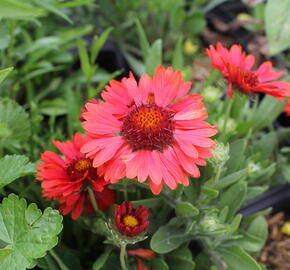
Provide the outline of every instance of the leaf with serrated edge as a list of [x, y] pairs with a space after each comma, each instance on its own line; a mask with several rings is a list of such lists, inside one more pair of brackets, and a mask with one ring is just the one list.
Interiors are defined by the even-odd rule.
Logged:
[[30, 204], [27, 208], [27, 204], [24, 199], [20, 199], [14, 194], [10, 194], [8, 198], [4, 198], [0, 207], [0, 240], [7, 244], [4, 248], [0, 250], [0, 269], [11, 270], [23, 270], [27, 268], [33, 268], [36, 264], [36, 259], [45, 256], [46, 252], [57, 244], [58, 240], [57, 235], [62, 231], [62, 217], [57, 210], [53, 210], [52, 208], [46, 208], [43, 213], [39, 210], [35, 204]]

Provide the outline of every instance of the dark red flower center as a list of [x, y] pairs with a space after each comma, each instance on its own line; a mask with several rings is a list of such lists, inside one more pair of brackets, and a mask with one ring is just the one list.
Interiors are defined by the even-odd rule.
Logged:
[[131, 215], [125, 215], [127, 216], [123, 217], [123, 222], [125, 226], [128, 226], [132, 228], [138, 225], [139, 225], [139, 221], [138, 220], [135, 216]]
[[69, 177], [74, 180], [78, 180], [85, 177], [90, 173], [90, 175], [95, 174], [96, 174], [96, 169], [93, 168], [91, 159], [86, 158], [82, 158], [74, 160], [67, 166], [66, 171]]
[[257, 75], [250, 71], [243, 71], [243, 77], [245, 84], [252, 88], [256, 86], [258, 83], [258, 79]]
[[123, 125], [121, 131], [122, 134], [127, 140], [134, 150], [144, 149], [151, 150], [156, 150], [163, 151], [163, 149], [169, 145], [171, 145], [174, 139], [173, 137], [174, 125], [173, 115], [167, 110], [153, 103], [155, 98], [149, 95], [148, 100], [149, 104], [144, 104], [136, 107], [129, 112], [123, 121]]

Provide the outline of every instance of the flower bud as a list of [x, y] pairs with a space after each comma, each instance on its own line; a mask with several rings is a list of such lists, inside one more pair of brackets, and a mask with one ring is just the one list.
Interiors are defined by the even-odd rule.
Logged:
[[203, 96], [205, 101], [209, 103], [211, 103], [219, 99], [221, 95], [221, 92], [219, 88], [211, 86], [208, 86], [204, 88], [201, 92], [201, 93]]
[[213, 156], [209, 161], [215, 166], [222, 164], [223, 164], [228, 160], [230, 156], [229, 155], [229, 144], [226, 144], [226, 145], [222, 143], [216, 142], [215, 149], [211, 150], [213, 155]]

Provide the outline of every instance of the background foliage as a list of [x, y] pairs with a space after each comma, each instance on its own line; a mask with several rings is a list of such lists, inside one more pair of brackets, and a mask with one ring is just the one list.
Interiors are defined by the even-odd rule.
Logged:
[[[181, 69], [185, 80], [191, 80], [193, 75], [191, 64], [203, 54], [204, 39], [199, 35], [207, 30], [207, 15], [218, 5], [228, 1], [217, 0], [175, 1], [171, 0], [155, 1], [124, 0], [116, 1], [73, 0], [69, 1], [51, 0], [1, 0], [0, 7], [0, 182], [2, 202], [0, 209], [0, 268], [21, 270], [35, 267], [52, 270], [83, 269], [119, 269], [118, 249], [104, 242], [108, 233], [102, 222], [95, 215], [85, 216], [74, 222], [68, 216], [63, 219], [55, 209], [55, 203], [42, 199], [39, 183], [34, 180], [35, 166], [41, 152], [48, 149], [55, 150], [51, 143], [52, 139], [65, 140], [77, 131], [82, 131], [78, 118], [81, 107], [87, 99], [97, 96], [110, 79], [127, 75], [129, 68], [138, 76], [145, 72], [151, 75], [158, 64], [172, 65], [174, 69]], [[201, 89], [209, 115], [209, 123], [218, 124], [220, 132], [216, 139], [220, 144], [214, 159], [202, 171], [200, 179], [192, 179], [188, 188], [179, 186], [176, 191], [165, 190], [159, 197], [153, 196], [146, 185], [129, 183], [125, 180], [113, 186], [118, 192], [118, 204], [124, 200], [123, 192], [127, 192], [134, 205], [149, 207], [151, 224], [147, 240], [136, 245], [131, 248], [151, 248], [159, 254], [155, 259], [147, 261], [149, 269], [203, 270], [208, 269], [258, 270], [263, 268], [254, 258], [263, 246], [267, 236], [267, 226], [264, 216], [269, 210], [243, 217], [237, 211], [250, 200], [258, 196], [277, 183], [290, 182], [289, 149], [285, 140], [290, 136], [290, 128], [281, 126], [276, 120], [285, 105], [270, 97], [251, 99], [245, 96], [237, 95], [231, 110], [227, 110], [230, 100], [224, 98], [224, 85], [219, 82], [220, 76], [213, 70], [204, 80], [193, 86], [193, 93]], [[253, 31], [265, 33], [269, 46], [269, 56], [275, 56], [285, 67], [289, 66], [289, 52], [290, 40], [287, 31], [290, 17], [289, 0], [280, 1], [278, 6], [274, 0], [269, 0], [249, 9], [248, 13], [258, 20], [257, 24], [244, 26]], [[106, 214], [111, 218], [112, 211]]]

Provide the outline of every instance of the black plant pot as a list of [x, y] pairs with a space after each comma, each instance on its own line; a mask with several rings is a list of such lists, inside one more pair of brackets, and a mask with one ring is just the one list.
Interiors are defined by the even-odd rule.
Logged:
[[244, 215], [244, 216], [248, 216], [268, 208], [271, 207], [273, 208], [273, 213], [281, 211], [288, 213], [290, 213], [290, 184], [284, 184], [279, 186], [278, 186], [270, 190], [256, 198], [248, 202], [248, 204], [241, 208], [238, 212]]

